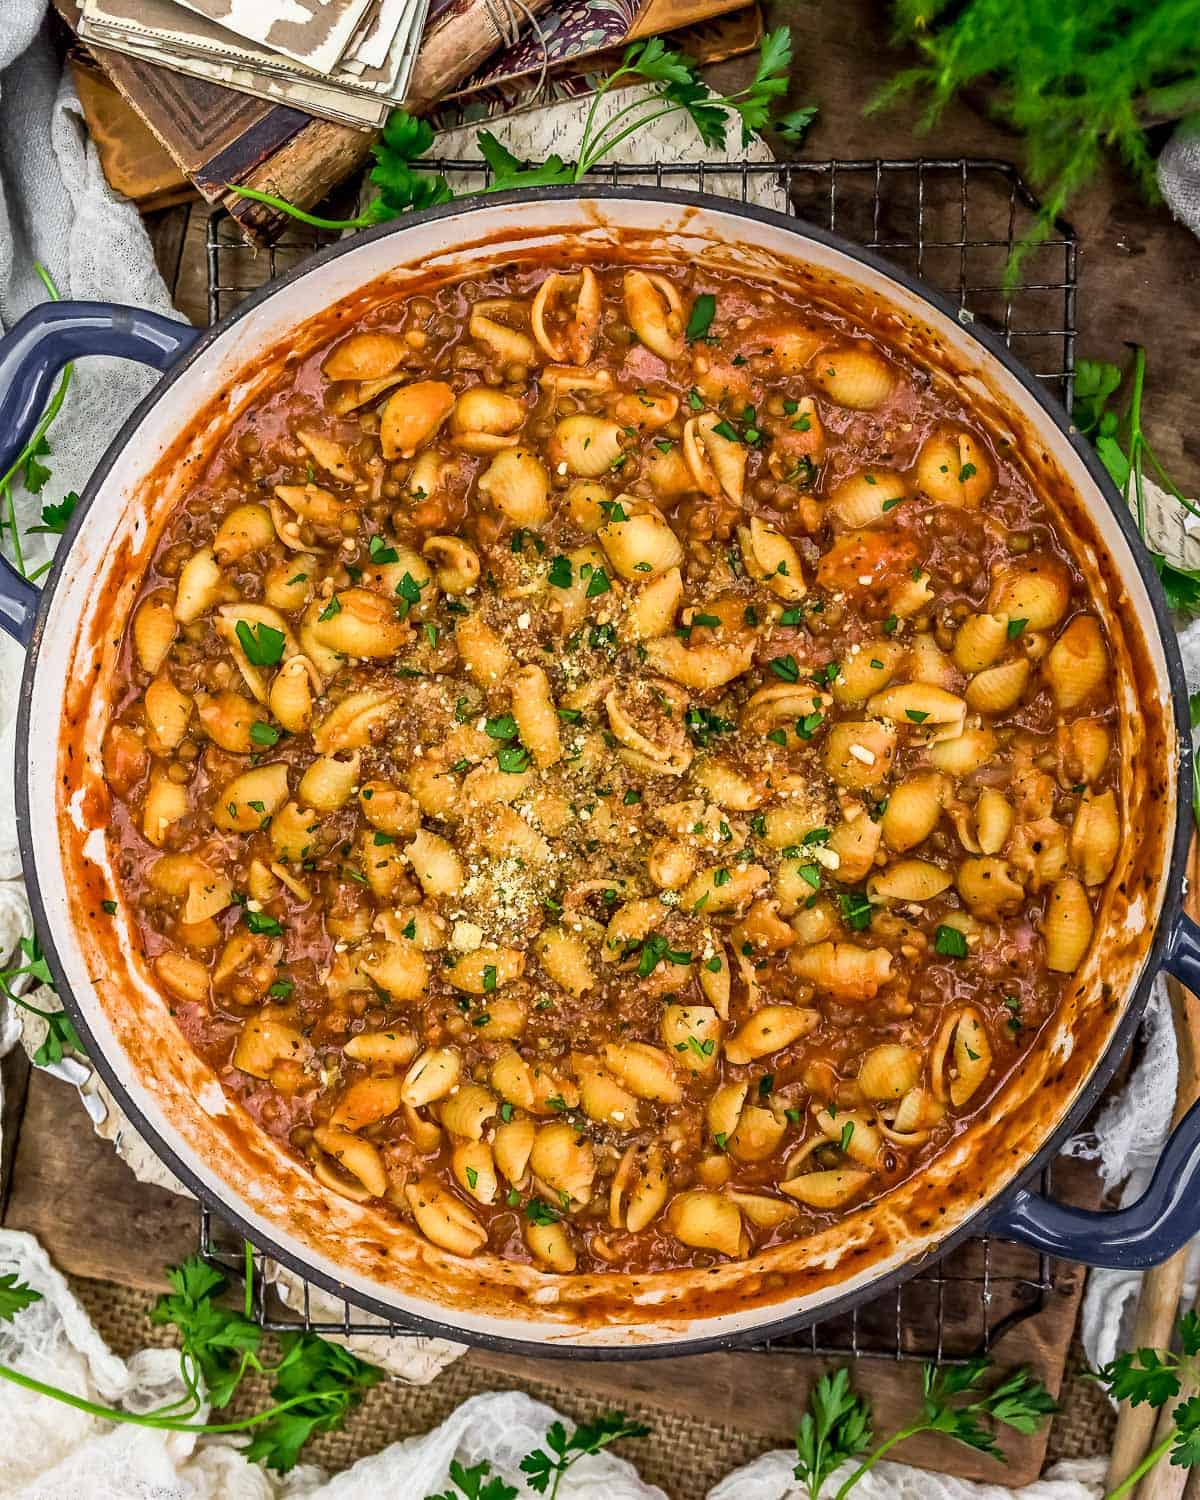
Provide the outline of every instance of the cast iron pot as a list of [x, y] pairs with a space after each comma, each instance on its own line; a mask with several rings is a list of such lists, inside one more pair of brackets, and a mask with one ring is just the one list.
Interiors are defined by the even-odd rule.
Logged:
[[[411, 1330], [516, 1350], [623, 1358], [729, 1347], [780, 1335], [874, 1297], [965, 1237], [985, 1230], [1091, 1266], [1141, 1267], [1165, 1258], [1200, 1229], [1200, 1105], [1176, 1127], [1145, 1196], [1117, 1213], [1086, 1212], [1047, 1200], [1031, 1185], [1096, 1100], [1133, 1036], [1156, 974], [1163, 968], [1200, 990], [1200, 931], [1179, 910], [1190, 829], [1191, 760], [1185, 679], [1165, 600], [1124, 504], [1069, 418], [997, 340], [932, 290], [868, 252], [809, 224], [720, 198], [646, 189], [596, 188], [582, 201], [569, 189], [538, 190], [443, 206], [344, 240], [258, 292], [206, 333], [134, 308], [64, 301], [31, 311], [0, 344], [0, 473], [27, 439], [63, 365], [95, 353], [138, 359], [165, 375], [117, 432], [81, 499], [41, 595], [5, 563], [0, 581], [0, 625], [28, 649], [20, 699], [16, 776], [20, 849], [36, 922], [60, 994], [96, 1067], [137, 1129], [195, 1195], [275, 1258], [320, 1287]], [[283, 370], [289, 353], [317, 345], [312, 320], [342, 298], [360, 309], [427, 276], [539, 255], [686, 259], [782, 280], [884, 325], [885, 336], [972, 399], [1072, 527], [1084, 566], [1119, 647], [1117, 707], [1125, 756], [1126, 841], [1089, 957], [1025, 1060], [973, 1123], [916, 1179], [821, 1234], [742, 1264], [654, 1277], [569, 1278], [454, 1259], [368, 1209], [335, 1197], [243, 1117], [177, 1032], [121, 910], [106, 914], [100, 900], [121, 902], [103, 843], [107, 799], [98, 764], [116, 636], [161, 523], [229, 416]]]

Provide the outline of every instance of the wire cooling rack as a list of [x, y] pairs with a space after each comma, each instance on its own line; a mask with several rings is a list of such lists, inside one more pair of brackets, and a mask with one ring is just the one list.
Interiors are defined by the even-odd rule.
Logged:
[[[729, 166], [690, 162], [603, 167], [591, 175], [596, 182], [702, 191], [775, 207], [865, 245], [954, 299], [964, 315], [989, 327], [1069, 407], [1073, 391], [1078, 248], [1071, 227], [1059, 222], [1051, 235], [1027, 253], [1015, 283], [1005, 287], [1005, 269], [1014, 246], [1033, 226], [1039, 205], [1011, 164], [991, 159], [797, 160]], [[1058, 1287], [1053, 1261], [1032, 1251], [984, 1237], [969, 1241], [906, 1283], [854, 1311], [760, 1347], [770, 1352], [953, 1362], [987, 1350], [1011, 1327], [1039, 1311]], [[216, 322], [252, 291], [301, 262], [333, 236], [293, 230], [263, 253], [245, 245], [233, 220], [218, 210], [208, 221], [206, 241], [209, 321]], [[255, 1309], [264, 1327], [278, 1331], [404, 1336], [409, 1332], [302, 1283], [287, 1305], [269, 1287], [271, 1263], [255, 1251]], [[235, 1278], [244, 1274], [243, 1242], [216, 1215], [200, 1209], [200, 1252]], [[460, 194], [479, 190], [488, 183], [488, 170], [475, 161], [429, 161]]]

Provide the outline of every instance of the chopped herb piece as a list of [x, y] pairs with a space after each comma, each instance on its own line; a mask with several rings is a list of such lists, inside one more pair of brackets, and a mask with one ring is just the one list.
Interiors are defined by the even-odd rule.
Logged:
[[735, 732], [737, 725], [733, 722], [723, 718], [704, 706], [691, 706], [685, 713], [685, 724], [692, 739], [702, 747], [707, 747], [714, 735]]
[[475, 1168], [468, 1166], [465, 1170], [465, 1174], [469, 1188], [473, 1190], [476, 1188], [478, 1181], [478, 1173]]
[[[806, 414], [801, 414], [796, 420], [789, 424], [794, 431], [807, 432], [811, 429], [811, 418]], [[869, 482], [874, 483], [873, 478], [869, 478]]]
[[566, 723], [578, 723], [582, 717], [582, 710], [569, 708], [559, 708], [557, 711], [558, 716]]
[[247, 908], [243, 908], [242, 915], [244, 923], [251, 933], [258, 935], [279, 936], [283, 933], [282, 925], [277, 919], [261, 912], [252, 911]]
[[882, 512], [887, 512], [902, 503], [905, 497], [901, 496], [896, 496], [888, 499], [883, 502], [881, 508]]
[[692, 616], [692, 625], [713, 628], [719, 627], [722, 623], [720, 617], [706, 613], [698, 613]]
[[551, 1206], [539, 1198], [532, 1198], [526, 1206], [525, 1211], [526, 1216], [531, 1224], [542, 1226], [557, 1224], [560, 1219], [560, 1214]]
[[[594, 598], [611, 591], [611, 584], [605, 569], [597, 566], [593, 571], [586, 590], [586, 598]], [[639, 569], [644, 566], [648, 569], [649, 565], [638, 564]]]
[[308, 573], [297, 573], [286, 581], [287, 586], [293, 586], [299, 583], [307, 581], [308, 577]]
[[817, 828], [811, 830], [804, 835], [802, 839], [802, 843], [809, 846], [828, 842], [832, 832], [827, 828]]
[[886, 635], [891, 635], [897, 630], [899, 623], [898, 617], [894, 614], [887, 616], [883, 623], [883, 629]]
[[697, 296], [693, 304], [685, 332], [685, 338], [688, 343], [692, 343], [704, 337], [708, 332], [714, 317], [716, 308], [716, 298], [712, 294], [704, 293]]
[[289, 997], [294, 989], [294, 982], [285, 979], [276, 981], [269, 986], [267, 993], [270, 997], [285, 999]]
[[977, 473], [976, 466], [968, 462], [961, 466], [958, 476], [959, 483], [964, 483]]
[[630, 806], [640, 803], [642, 799], [642, 793], [636, 790], [630, 789], [624, 795], [622, 800], [624, 805]]
[[253, 743], [264, 746], [272, 746], [280, 739], [280, 731], [273, 726], [263, 721], [257, 721], [250, 727], [250, 737]]
[[847, 1152], [854, 1135], [855, 1125], [854, 1121], [849, 1121], [842, 1128], [839, 1140], [839, 1144], [840, 1148], [843, 1153]]
[[330, 599], [327, 605], [318, 615], [318, 620], [323, 622], [334, 617], [340, 613], [342, 609], [342, 604], [335, 593]]
[[935, 951], [940, 955], [959, 958], [965, 958], [968, 954], [968, 947], [965, 935], [956, 928], [945, 925], [938, 925], [935, 936]]
[[793, 655], [789, 654], [772, 659], [769, 663], [771, 670], [782, 680], [786, 682], [796, 682], [799, 678], [799, 668]]
[[820, 888], [820, 867], [814, 864], [800, 866], [797, 874], [816, 890]]
[[568, 589], [572, 587], [573, 581], [573, 568], [570, 559], [562, 555], [554, 557], [549, 570], [548, 581], [551, 586], [561, 589]]
[[795, 731], [798, 737], [806, 740], [811, 739], [816, 730], [821, 726], [824, 721], [822, 713], [814, 712], [797, 721]]
[[797, 626], [801, 624], [803, 620], [803, 610], [797, 607], [790, 607], [782, 612], [778, 623], [783, 626]]
[[497, 760], [500, 770], [510, 774], [520, 774], [528, 769], [530, 762], [529, 753], [524, 747], [516, 744], [511, 744], [500, 747], [497, 752]]
[[689, 391], [688, 402], [690, 408], [697, 411], [703, 409], [704, 403], [698, 391], [694, 387]]
[[421, 590], [427, 586], [429, 579], [419, 584], [409, 572], [405, 573], [396, 586], [395, 591], [400, 597], [402, 604], [400, 608], [401, 617], [406, 616], [411, 606], [420, 602]]
[[369, 540], [369, 552], [372, 562], [380, 566], [397, 562], [398, 554], [395, 548], [388, 546], [380, 535], [372, 535]]
[[864, 891], [858, 891], [847, 893], [839, 893], [838, 899], [843, 921], [852, 931], [864, 931], [870, 926], [872, 915], [872, 908]]
[[1013, 619], [1008, 622], [1007, 629], [1007, 636], [1010, 640], [1018, 638], [1028, 624], [1028, 619]]
[[106, 899], [101, 901], [102, 910], [109, 915], [115, 915], [118, 909], [118, 906], [116, 901], [110, 899]]
[[723, 419], [714, 425], [712, 431], [730, 441], [742, 442], [741, 436], [728, 420]]
[[285, 641], [283, 632], [261, 623], [250, 624], [243, 620], [237, 620], [235, 627], [235, 633], [248, 661], [251, 665], [263, 667], [276, 665], [282, 659]]
[[674, 445], [670, 439], [660, 439], [654, 441], [653, 446], [659, 451], [664, 454], [669, 453]]
[[486, 719], [484, 732], [492, 739], [506, 741], [515, 739], [518, 733], [516, 721], [511, 714], [504, 714]]
[[919, 724], [924, 722], [929, 716], [928, 711], [921, 711], [910, 709], [906, 709], [906, 717], [913, 722]]
[[782, 747], [786, 747], [787, 743], [787, 735], [785, 730], [778, 728], [772, 730], [767, 733], [766, 738], [770, 741]]

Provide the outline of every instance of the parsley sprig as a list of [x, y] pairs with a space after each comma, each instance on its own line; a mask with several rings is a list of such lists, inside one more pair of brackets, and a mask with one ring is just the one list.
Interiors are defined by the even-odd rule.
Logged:
[[[1132, 503], [1140, 535], [1145, 543], [1145, 477], [1148, 464], [1159, 484], [1191, 515], [1200, 519], [1200, 509], [1183, 495], [1168, 475], [1141, 427], [1146, 368], [1145, 349], [1133, 343], [1131, 365], [1127, 376], [1113, 363], [1080, 359], [1077, 371], [1073, 414], [1080, 431], [1094, 442], [1097, 453], [1128, 504]], [[1150, 549], [1150, 555], [1171, 609], [1188, 614], [1200, 613], [1200, 571], [1186, 569], [1169, 562], [1162, 554]], [[1127, 378], [1128, 395], [1119, 410], [1112, 404]]]
[[66, 1052], [72, 1051], [85, 1056], [85, 1050], [71, 1019], [64, 1011], [47, 1011], [14, 992], [10, 982], [26, 975], [35, 982], [54, 990], [55, 986], [45, 957], [36, 936], [19, 939], [19, 952], [26, 962], [0, 972], [0, 991], [14, 1005], [42, 1019], [47, 1025], [47, 1036], [34, 1054], [34, 1061], [39, 1067], [60, 1062]]
[[[27, 570], [16, 518], [13, 490], [19, 471], [25, 490], [38, 496], [52, 476], [50, 468], [41, 461], [51, 452], [47, 434], [65, 400], [72, 379], [73, 365], [69, 363], [63, 369], [60, 381], [30, 437], [0, 478], [0, 535], [8, 531], [16, 567], [23, 576], [34, 582], [52, 565], [48, 561], [31, 572]], [[41, 525], [29, 528], [30, 532], [62, 533], [78, 501], [78, 496], [70, 491], [59, 504], [49, 503], [42, 508]], [[52, 301], [61, 300], [52, 276], [41, 263], [35, 261], [34, 269]]]
[[617, 1441], [648, 1436], [651, 1429], [642, 1423], [628, 1420], [623, 1412], [612, 1411], [600, 1415], [593, 1422], [581, 1424], [568, 1434], [562, 1422], [555, 1422], [547, 1431], [546, 1439], [547, 1449], [538, 1449], [521, 1460], [520, 1469], [526, 1475], [530, 1489], [552, 1500], [556, 1500], [563, 1476], [580, 1458], [597, 1453]]
[[[537, 186], [577, 184], [623, 141], [669, 115], [686, 111], [707, 146], [724, 146], [730, 122], [739, 122], [743, 146], [768, 125], [794, 145], [800, 141], [817, 112], [809, 106], [772, 118], [776, 104], [787, 91], [793, 49], [788, 27], [781, 27], [762, 38], [754, 76], [745, 87], [723, 96], [709, 91], [693, 58], [669, 48], [660, 36], [628, 46], [618, 66], [597, 88], [587, 115], [577, 161], [568, 163], [556, 154], [536, 166], [522, 162], [488, 131], [477, 132], [478, 147], [493, 174], [485, 193]], [[414, 165], [433, 143], [433, 132], [428, 123], [395, 109], [372, 149], [375, 161], [369, 180], [379, 189], [379, 196], [355, 218], [334, 220], [314, 215], [273, 195], [230, 183], [229, 190], [282, 212], [315, 228], [334, 231], [352, 230], [386, 222], [406, 212], [446, 202], [455, 196], [444, 178]], [[639, 81], [652, 86], [651, 92], [625, 105], [602, 124], [596, 123], [600, 101], [613, 90]]]
[[[303, 1445], [313, 1434], [337, 1428], [366, 1391], [382, 1378], [382, 1372], [341, 1348], [310, 1334], [281, 1335], [281, 1357], [274, 1364], [261, 1359], [262, 1328], [250, 1317], [253, 1304], [252, 1257], [247, 1244], [245, 1295], [241, 1310], [227, 1307], [214, 1300], [225, 1287], [224, 1277], [196, 1255], [166, 1272], [171, 1291], [158, 1300], [151, 1314], [153, 1322], [175, 1326], [180, 1336], [180, 1372], [186, 1393], [183, 1398], [142, 1414], [102, 1405], [47, 1384], [1, 1363], [0, 1378], [107, 1421], [171, 1431], [198, 1433], [252, 1433], [245, 1457], [284, 1472], [294, 1466]], [[226, 1423], [195, 1421], [207, 1399], [216, 1410], [227, 1406], [248, 1373], [273, 1377], [272, 1406]], [[0, 1323], [9, 1320], [41, 1298], [42, 1294], [10, 1276], [0, 1277]]]
[[[1194, 1387], [1200, 1376], [1200, 1317], [1191, 1310], [1180, 1319], [1177, 1328], [1180, 1351], [1144, 1348], [1120, 1354], [1099, 1372], [1099, 1380], [1113, 1399], [1135, 1406], [1145, 1404], [1157, 1411], [1179, 1397], [1185, 1380]], [[1136, 1490], [1142, 1478], [1166, 1456], [1175, 1467], [1190, 1468], [1200, 1463], [1200, 1396], [1192, 1395], [1178, 1404], [1171, 1413], [1171, 1429], [1164, 1438], [1147, 1453], [1139, 1465], [1105, 1499], [1120, 1500]]]
[[1003, 1461], [996, 1434], [1001, 1426], [1029, 1435], [1058, 1408], [1048, 1391], [1027, 1369], [1017, 1369], [988, 1384], [992, 1364], [986, 1357], [977, 1357], [957, 1366], [924, 1365], [922, 1405], [913, 1420], [872, 1447], [873, 1435], [869, 1406], [853, 1389], [845, 1367], [815, 1383], [796, 1435], [797, 1463], [794, 1472], [813, 1500], [818, 1500], [824, 1482], [841, 1466], [862, 1458], [834, 1494], [834, 1500], [843, 1500], [893, 1447], [923, 1432], [937, 1433]]
[[[530, 1490], [556, 1500], [563, 1476], [580, 1458], [598, 1453], [616, 1441], [649, 1436], [650, 1429], [642, 1423], [631, 1421], [620, 1410], [600, 1414], [594, 1421], [581, 1424], [569, 1433], [562, 1422], [555, 1421], [546, 1432], [546, 1448], [540, 1448], [522, 1458], [520, 1468]], [[468, 1468], [454, 1459], [447, 1468], [452, 1487], [426, 1496], [424, 1500], [517, 1500], [519, 1489], [493, 1473], [490, 1461], [484, 1460]]]

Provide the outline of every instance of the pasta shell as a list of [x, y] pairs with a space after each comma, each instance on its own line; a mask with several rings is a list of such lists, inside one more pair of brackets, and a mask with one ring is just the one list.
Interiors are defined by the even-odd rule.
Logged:
[[1076, 877], [1067, 875], [1055, 882], [1050, 891], [1041, 928], [1045, 945], [1046, 961], [1049, 968], [1055, 972], [1072, 973], [1079, 967], [1090, 945], [1094, 924], [1091, 908], [1084, 886]]
[[718, 431], [723, 422], [715, 413], [708, 412], [691, 419], [685, 424], [682, 443], [683, 456], [696, 487], [704, 493], [714, 497], [723, 493], [736, 505], [741, 505], [744, 497], [747, 450], [746, 445]]
[[418, 1228], [432, 1243], [449, 1252], [463, 1257], [474, 1255], [487, 1243], [486, 1231], [471, 1210], [433, 1178], [423, 1178], [418, 1183], [405, 1186], [405, 1196]]
[[917, 459], [916, 476], [921, 491], [930, 498], [943, 503], [973, 507], [980, 505], [994, 486], [994, 469], [981, 440], [971, 433], [958, 427], [935, 431], [924, 443]]
[[869, 469], [847, 476], [830, 493], [827, 509], [846, 529], [854, 530], [892, 521], [900, 504], [909, 497], [910, 491], [904, 479], [892, 470]]
[[[549, 475], [534, 451], [513, 446], [497, 453], [488, 468], [477, 480], [477, 489], [486, 501], [518, 527], [537, 528], [549, 518]], [[475, 556], [475, 575], [478, 576], [478, 558]]]
[[966, 704], [974, 713], [1003, 713], [1015, 707], [1024, 693], [1031, 675], [1031, 664], [1026, 658], [1018, 658], [980, 671], [969, 683], [966, 690]]
[[390, 461], [401, 458], [410, 458], [433, 438], [456, 407], [454, 390], [442, 381], [426, 380], [403, 386], [392, 394], [384, 404], [380, 416], [380, 443], [384, 457]]
[[643, 344], [662, 359], [670, 362], [682, 357], [685, 347], [683, 338], [685, 318], [681, 297], [674, 283], [664, 275], [635, 270], [625, 272], [623, 283], [624, 304], [628, 322]]
[[666, 1220], [668, 1229], [681, 1242], [694, 1248], [714, 1251], [732, 1257], [745, 1256], [749, 1248], [738, 1207], [729, 1199], [705, 1190], [692, 1190], [674, 1196], [667, 1209]]
[[890, 364], [866, 341], [855, 345], [824, 351], [811, 367], [811, 378], [836, 404], [856, 410], [871, 410], [882, 404], [889, 396], [895, 383]]
[[1120, 844], [1121, 833], [1120, 818], [1115, 795], [1112, 789], [1099, 793], [1089, 790], [1081, 798], [1071, 830], [1070, 846], [1072, 861], [1084, 884], [1091, 887], [1102, 884], [1111, 872]]
[[887, 948], [866, 948], [849, 942], [823, 942], [803, 950], [793, 950], [788, 961], [790, 971], [813, 984], [818, 990], [845, 1000], [871, 1000], [891, 978], [893, 955]]
[[[559, 362], [570, 361], [577, 365], [585, 365], [592, 356], [600, 327], [601, 297], [598, 279], [588, 266], [575, 273], [553, 272], [544, 279], [535, 296], [531, 310], [531, 323], [536, 340], [548, 357]], [[569, 311], [563, 312], [558, 304], [568, 302]]]
[[328, 380], [373, 380], [389, 375], [401, 362], [408, 350], [400, 336], [381, 331], [364, 331], [352, 334], [338, 343], [323, 362], [322, 372]]
[[1081, 707], [1098, 693], [1108, 674], [1108, 654], [1099, 622], [1092, 615], [1078, 615], [1068, 625], [1049, 652], [1043, 664], [1043, 670], [1051, 689], [1057, 709], [1065, 713]]

